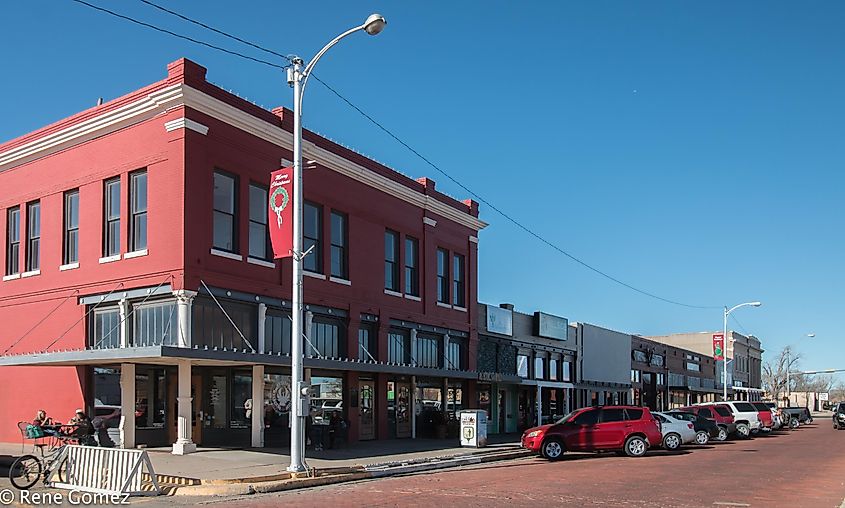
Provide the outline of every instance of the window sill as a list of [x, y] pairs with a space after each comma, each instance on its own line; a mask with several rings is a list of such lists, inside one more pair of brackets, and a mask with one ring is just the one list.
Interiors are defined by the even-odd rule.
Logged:
[[458, 306], [453, 306], [452, 309], [461, 312], [468, 312], [467, 308]]
[[59, 268], [60, 271], [64, 271], [76, 269], [79, 267], [79, 262], [74, 262], [76, 263], [70, 263], [62, 265]]
[[33, 270], [31, 271], [23, 272], [20, 276], [21, 278], [25, 278], [40, 275], [40, 270]]
[[8, 281], [18, 279], [20, 278], [20, 273], [16, 273], [18, 274], [13, 274], [4, 276], [2, 280], [4, 281]]
[[384, 289], [384, 294], [401, 298], [404, 296], [401, 293], [387, 289]]
[[331, 277], [328, 279], [332, 282], [348, 286], [351, 286], [351, 282], [350, 280], [336, 277]]
[[128, 259], [145, 256], [149, 254], [147, 249], [143, 249], [135, 251], [127, 253], [123, 254], [123, 259]]
[[436, 305], [439, 307], [451, 309], [453, 308], [452, 305], [437, 301]]
[[318, 279], [325, 280], [326, 280], [326, 275], [315, 272], [314, 272], [303, 270], [303, 275], [306, 276]]
[[409, 300], [420, 302], [421, 302], [421, 297], [408, 294], [405, 294], [404, 297], [405, 298]]
[[221, 257], [233, 260], [239, 261], [243, 261], [243, 257], [241, 255], [213, 248], [210, 250], [210, 254]]
[[118, 261], [122, 258], [121, 257], [118, 253], [118, 255], [103, 257], [99, 259], [99, 263], [102, 264]]
[[247, 257], [247, 262], [255, 265], [270, 268], [276, 268], [275, 262], [268, 261], [258, 258], [251, 257]]

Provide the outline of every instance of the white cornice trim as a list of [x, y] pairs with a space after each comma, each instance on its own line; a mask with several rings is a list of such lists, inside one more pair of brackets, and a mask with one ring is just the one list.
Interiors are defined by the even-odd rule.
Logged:
[[[259, 138], [287, 149], [292, 149], [292, 134], [281, 128], [189, 86], [184, 84], [177, 84], [151, 93], [139, 100], [11, 149], [0, 154], [0, 172], [30, 161], [144, 121], [175, 107], [185, 106], [227, 123]], [[303, 141], [304, 156], [318, 161], [325, 167], [444, 218], [476, 231], [484, 228], [488, 224], [469, 214], [419, 192], [344, 158], [309, 141]], [[204, 126], [185, 118], [183, 127], [191, 129]]]
[[210, 128], [200, 123], [184, 117], [164, 123], [165, 131], [170, 132], [176, 130], [185, 128], [199, 133], [203, 135], [207, 135], [209, 129]]
[[478, 244], [479, 242], [479, 238], [475, 236], [470, 236], [469, 239], [470, 242], [473, 243]]
[[431, 227], [436, 227], [437, 223], [437, 221], [429, 217], [424, 217], [422, 218], [422, 222], [426, 225], [433, 226]]

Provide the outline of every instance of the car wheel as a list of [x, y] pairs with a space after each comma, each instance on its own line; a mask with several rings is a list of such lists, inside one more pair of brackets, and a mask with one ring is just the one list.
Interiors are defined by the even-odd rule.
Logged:
[[737, 433], [741, 438], [745, 439], [750, 437], [750, 429], [748, 425], [743, 423], [739, 423], [738, 425], [737, 423]]
[[681, 444], [681, 439], [679, 435], [674, 433], [670, 433], [664, 437], [663, 444], [664, 448], [671, 451], [679, 448]]
[[637, 436], [631, 436], [625, 441], [625, 445], [624, 451], [627, 456], [632, 457], [642, 457], [646, 453], [648, 446], [644, 438]]
[[560, 440], [556, 438], [550, 438], [543, 443], [541, 450], [542, 456], [548, 460], [553, 461], [560, 460], [564, 453], [564, 448]]
[[792, 429], [799, 428], [800, 424], [797, 418], [792, 418], [790, 421], [790, 428], [794, 428]]
[[699, 445], [704, 445], [708, 444], [710, 438], [709, 435], [707, 431], [698, 431], [696, 434], [695, 442]]
[[728, 434], [727, 430], [723, 427], [719, 427], [719, 433], [716, 439], [721, 442], [726, 441], [728, 438]]

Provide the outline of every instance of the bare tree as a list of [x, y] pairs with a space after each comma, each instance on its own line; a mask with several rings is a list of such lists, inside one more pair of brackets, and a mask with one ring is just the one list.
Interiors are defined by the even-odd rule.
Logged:
[[[798, 369], [801, 357], [793, 352], [788, 345], [773, 358], [762, 365], [762, 383], [765, 390], [773, 400], [782, 401], [787, 391], [787, 383], [790, 382], [790, 388], [796, 387], [796, 378], [799, 377], [794, 374]], [[788, 381], [787, 379], [787, 372], [790, 373]]]

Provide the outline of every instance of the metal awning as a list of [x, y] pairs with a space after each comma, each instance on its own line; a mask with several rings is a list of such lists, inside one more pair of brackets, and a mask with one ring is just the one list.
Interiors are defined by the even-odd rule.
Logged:
[[[268, 354], [246, 351], [183, 348], [172, 346], [145, 346], [137, 347], [60, 351], [0, 356], [0, 366], [54, 366], [115, 365], [123, 363], [174, 365], [180, 360], [190, 360], [193, 366], [250, 366], [254, 365], [291, 366], [291, 357], [286, 355]], [[478, 379], [478, 373], [474, 371], [462, 371], [437, 368], [429, 368], [387, 363], [378, 363], [332, 358], [304, 358], [305, 368], [333, 370], [352, 370], [358, 372], [378, 374], [385, 373], [410, 376], [437, 377], [460, 379]]]

